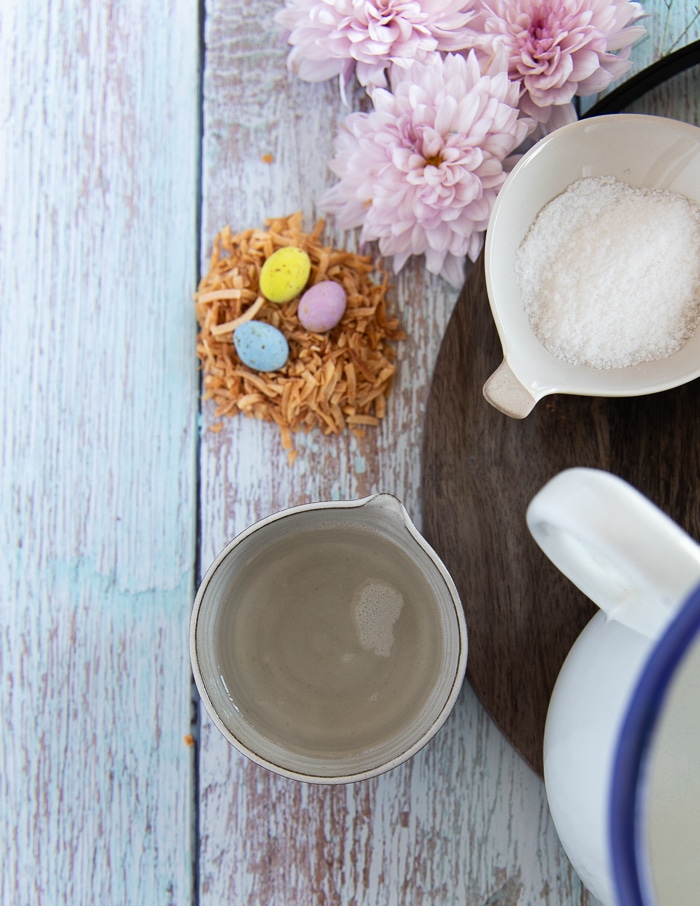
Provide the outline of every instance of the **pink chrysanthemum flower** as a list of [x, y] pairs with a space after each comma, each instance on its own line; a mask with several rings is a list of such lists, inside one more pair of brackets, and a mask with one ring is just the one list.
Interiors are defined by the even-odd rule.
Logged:
[[381, 255], [392, 256], [397, 273], [411, 255], [424, 255], [427, 269], [446, 278], [455, 288], [463, 284], [465, 256], [475, 259], [482, 248], [483, 236], [497, 193], [505, 178], [503, 161], [523, 140], [534, 123], [521, 117], [518, 108], [519, 86], [508, 79], [505, 60], [493, 61], [488, 72], [483, 72], [475, 54], [442, 56], [436, 53], [424, 62], [391, 70], [391, 92], [379, 88], [372, 91], [373, 112], [349, 114], [336, 140], [336, 153], [329, 167], [341, 180], [323, 196], [321, 207], [335, 215], [342, 230], [362, 226], [361, 241], [378, 241]]
[[359, 82], [364, 86], [386, 86], [385, 70], [392, 64], [409, 65], [411, 61], [423, 60], [434, 51], [451, 51], [465, 49], [470, 38], [464, 28], [474, 15], [470, 10], [475, 0], [285, 0], [285, 8], [274, 17], [286, 30], [288, 42], [293, 46], [288, 58], [288, 67], [305, 81], [321, 81], [339, 75], [344, 86], [354, 71]]
[[519, 81], [522, 87], [521, 110], [552, 129], [577, 118], [571, 101], [575, 95], [583, 96], [599, 92], [628, 70], [631, 45], [646, 32], [637, 22], [645, 13], [639, 3], [628, 0], [477, 0], [480, 7], [477, 17], [470, 25], [478, 51], [488, 57], [499, 49], [508, 55], [510, 79]]

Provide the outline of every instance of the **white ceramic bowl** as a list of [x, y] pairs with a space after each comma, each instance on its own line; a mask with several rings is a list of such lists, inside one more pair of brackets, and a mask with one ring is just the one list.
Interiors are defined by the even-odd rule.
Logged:
[[611, 175], [633, 186], [658, 187], [681, 193], [700, 204], [700, 128], [675, 120], [647, 115], [619, 114], [580, 120], [552, 132], [531, 148], [514, 167], [501, 189], [492, 212], [485, 243], [485, 271], [489, 300], [504, 352], [504, 361], [484, 385], [484, 395], [493, 406], [518, 419], [526, 416], [543, 396], [556, 393], [612, 397], [644, 395], [675, 387], [700, 376], [700, 330], [673, 356], [624, 368], [600, 369], [567, 363], [549, 352], [535, 335], [522, 304], [514, 266], [516, 252], [535, 217], [544, 205], [581, 177]]

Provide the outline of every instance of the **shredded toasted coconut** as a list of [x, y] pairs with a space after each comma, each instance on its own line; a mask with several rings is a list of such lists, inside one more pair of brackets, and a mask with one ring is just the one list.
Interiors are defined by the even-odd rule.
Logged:
[[[288, 217], [266, 220], [266, 230], [249, 229], [234, 235], [228, 225], [215, 237], [209, 272], [201, 281], [195, 296], [197, 320], [200, 326], [196, 350], [203, 367], [203, 399], [214, 401], [216, 418], [232, 416], [238, 413], [276, 423], [281, 432], [283, 447], [289, 451], [290, 463], [294, 460], [292, 433], [318, 428], [325, 434], [338, 434], [347, 429], [362, 437], [367, 426], [377, 426], [386, 413], [386, 401], [396, 369], [396, 353], [390, 342], [406, 338], [397, 318], [387, 314], [388, 275], [368, 257], [328, 247], [320, 243], [325, 221], [319, 220], [311, 234], [302, 232], [302, 215], [298, 212]], [[324, 280], [334, 280], [343, 286], [347, 295], [347, 308], [339, 324], [325, 335], [304, 330], [296, 317], [300, 297], [282, 305], [269, 302], [259, 294], [259, 274], [265, 260], [278, 249], [288, 245], [305, 249], [311, 261], [311, 272], [307, 287]], [[274, 325], [286, 336], [291, 351], [286, 365], [278, 371], [262, 373], [251, 370], [238, 359], [232, 340], [234, 328], [253, 317]], [[221, 420], [211, 427], [220, 431]]]

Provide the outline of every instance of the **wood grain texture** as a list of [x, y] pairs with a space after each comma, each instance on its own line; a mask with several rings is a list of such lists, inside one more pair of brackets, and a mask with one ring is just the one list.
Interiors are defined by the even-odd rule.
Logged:
[[[289, 504], [387, 490], [401, 497], [420, 526], [423, 419], [437, 352], [458, 294], [415, 262], [395, 281], [392, 296], [407, 331], [387, 419], [364, 439], [300, 437], [298, 460], [291, 470], [274, 427], [235, 419], [218, 435], [208, 431], [212, 413], [204, 407], [200, 450], [192, 296], [199, 261], [205, 268], [214, 234], [227, 222], [236, 230], [300, 208], [311, 227], [328, 174], [333, 134], [344, 113], [335, 84], [307, 85], [286, 76], [284, 44], [272, 19], [281, 2], [206, 2], [203, 122], [199, 120], [200, 8], [191, 0], [8, 2], [0, 10], [0, 266], [4, 298], [0, 329], [0, 677], [0, 815], [0, 902], [21, 906], [73, 904], [391, 904], [584, 906], [591, 901], [567, 863], [549, 819], [542, 784], [497, 729], [468, 684], [444, 729], [417, 758], [390, 775], [343, 789], [302, 786], [275, 778], [236, 755], [204, 719], [198, 753], [183, 742], [191, 727], [191, 677], [187, 654], [187, 626], [197, 559], [204, 567], [231, 536], [257, 518]], [[329, 226], [327, 240], [353, 248], [356, 239]], [[674, 0], [672, 19], [690, 18], [691, 0]], [[201, 235], [197, 234], [199, 177], [203, 190]], [[197, 148], [204, 127], [202, 169]]]
[[191, 690], [185, 631], [194, 580], [195, 476], [197, 389], [192, 298], [196, 277], [198, 154], [198, 20], [193, 3], [176, 0], [158, 6], [136, 0], [120, 3], [3, 3], [1, 14], [0, 97], [0, 268], [3, 290], [0, 398], [3, 426], [0, 448], [0, 707], [2, 727], [0, 742], [0, 902], [14, 905], [189, 903], [193, 886], [193, 751], [183, 741], [191, 726]]
[[530, 500], [549, 479], [567, 467], [581, 466], [604, 469], [625, 478], [663, 509], [693, 536], [700, 539], [700, 421], [688, 414], [700, 412], [700, 380], [664, 393], [630, 399], [605, 399], [555, 395], [543, 398], [525, 420], [510, 419], [483, 402], [482, 384], [502, 361], [502, 351], [488, 303], [482, 260], [478, 261], [456, 305], [439, 353], [425, 419], [423, 462], [424, 533], [450, 570], [462, 597], [470, 633], [468, 676], [480, 700], [529, 764], [542, 776], [542, 748], [546, 715], [554, 683], [568, 651], [596, 609], [543, 555], [526, 529], [525, 514]]
[[[227, 745], [204, 715], [200, 745], [200, 903], [205, 904], [378, 904], [480, 904], [548, 903], [559, 906], [591, 902], [559, 846], [548, 812], [542, 784], [490, 720], [467, 685], [457, 707], [438, 737], [409, 764], [374, 780], [342, 788], [305, 786], [276, 777], [248, 762]], [[409, 339], [399, 345], [399, 370], [383, 425], [364, 439], [302, 435], [295, 440], [300, 454], [290, 469], [275, 426], [237, 417], [225, 422], [220, 434], [206, 430], [216, 420], [205, 405], [200, 458], [201, 504], [200, 560], [204, 568], [231, 537], [255, 520], [289, 505], [320, 499], [356, 498], [377, 490], [391, 491], [403, 499], [411, 516], [420, 526], [422, 501], [420, 491], [423, 420], [437, 350], [458, 294], [415, 261], [395, 280], [391, 300], [400, 312]], [[279, 4], [209, 3], [205, 29], [202, 268], [207, 268], [212, 238], [227, 223], [235, 230], [263, 225], [265, 218], [301, 210], [309, 227], [316, 221], [319, 197], [333, 179], [326, 167], [336, 126], [345, 114], [335, 84], [308, 85], [286, 75], [286, 49], [271, 19]], [[328, 222], [327, 241], [354, 248], [355, 236], [339, 234]]]
[[[453, 312], [437, 360], [425, 422], [423, 460], [424, 532], [453, 574], [464, 601], [471, 638], [468, 675], [480, 699], [529, 764], [542, 774], [542, 740], [549, 697], [563, 660], [580, 630], [595, 612], [594, 606], [554, 569], [533, 543], [523, 521], [528, 502], [545, 482], [562, 469], [576, 465], [604, 468], [630, 481], [695, 537], [700, 538], [700, 502], [696, 488], [700, 471], [698, 423], [700, 384], [696, 381], [670, 392], [629, 400], [606, 400], [559, 396], [545, 397], [525, 421], [517, 422], [484, 405], [481, 387], [502, 359], [502, 351], [488, 306], [482, 262], [474, 268]], [[670, 79], [634, 103], [629, 111], [675, 117], [700, 126], [700, 66]], [[455, 385], [464, 389], [458, 396], [449, 392]]]

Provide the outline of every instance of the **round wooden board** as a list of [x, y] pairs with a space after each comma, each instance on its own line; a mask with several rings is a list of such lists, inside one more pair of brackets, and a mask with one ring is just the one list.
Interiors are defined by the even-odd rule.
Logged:
[[450, 570], [462, 597], [469, 631], [468, 678], [486, 709], [526, 761], [542, 776], [542, 744], [547, 707], [555, 679], [570, 647], [596, 608], [553, 567], [531, 538], [524, 518], [529, 501], [551, 476], [571, 466], [603, 468], [628, 480], [696, 537], [700, 537], [700, 381], [655, 395], [626, 399], [607, 399], [556, 395], [544, 398], [524, 421], [511, 419], [491, 407], [483, 397], [482, 385], [502, 359], [502, 350], [487, 300], [482, 257], [473, 268], [453, 312], [439, 352], [426, 411], [422, 466], [423, 532]]

